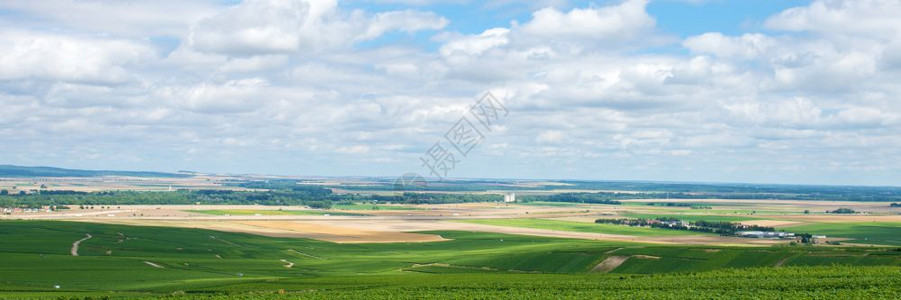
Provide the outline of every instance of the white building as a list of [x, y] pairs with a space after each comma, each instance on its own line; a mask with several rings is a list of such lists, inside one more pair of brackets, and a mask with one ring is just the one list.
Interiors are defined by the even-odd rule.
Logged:
[[504, 202], [507, 203], [515, 202], [516, 200], [515, 193], [508, 193], [504, 195]]

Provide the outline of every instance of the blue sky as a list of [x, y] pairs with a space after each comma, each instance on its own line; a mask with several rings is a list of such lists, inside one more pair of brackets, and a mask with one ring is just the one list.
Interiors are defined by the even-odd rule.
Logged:
[[[804, 6], [811, 2], [807, 0], [774, 0], [752, 1], [721, 0], [693, 1], [665, 0], [650, 2], [647, 7], [648, 13], [654, 16], [661, 31], [682, 38], [707, 32], [716, 31], [733, 35], [751, 32], [766, 31], [762, 23], [767, 17], [789, 8]], [[527, 22], [536, 7], [543, 7], [539, 4], [525, 5], [513, 2], [502, 4], [487, 4], [476, 1], [437, 1], [433, 3], [425, 3], [413, 7], [438, 12], [452, 21], [445, 29], [467, 34], [477, 34], [488, 28], [509, 26], [510, 21]], [[410, 8], [406, 4], [368, 1], [352, 1], [340, 4], [347, 9], [356, 9], [374, 11], [387, 11]], [[439, 44], [429, 42], [430, 34], [422, 34], [395, 34], [386, 36], [365, 46], [395, 42], [419, 43], [429, 48]], [[562, 8], [584, 7], [616, 3], [616, 1], [569, 1], [554, 6]]]
[[509, 112], [465, 157], [457, 152], [457, 162], [441, 176], [479, 178], [534, 178], [896, 185], [901, 178], [901, 84], [901, 3], [891, 0], [737, 1], [621, 0], [599, 1], [264, 0], [46, 1], [11, 0], [0, 2], [0, 108], [0, 163], [83, 168], [343, 176], [392, 176], [412, 172], [430, 175], [422, 161], [457, 123], [476, 99], [489, 92], [500, 97]]

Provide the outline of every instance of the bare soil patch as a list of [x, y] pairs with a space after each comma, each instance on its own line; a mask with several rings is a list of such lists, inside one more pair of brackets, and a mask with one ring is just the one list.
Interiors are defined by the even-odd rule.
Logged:
[[627, 256], [611, 256], [606, 259], [591, 269], [591, 272], [600, 273], [606, 273], [612, 271], [618, 267], [631, 257]]

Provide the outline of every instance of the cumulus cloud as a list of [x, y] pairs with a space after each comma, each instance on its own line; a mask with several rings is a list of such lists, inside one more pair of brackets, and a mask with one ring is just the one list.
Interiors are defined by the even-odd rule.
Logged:
[[612, 42], [617, 41], [632, 40], [642, 37], [655, 28], [655, 20], [645, 10], [647, 0], [628, 0], [618, 5], [612, 6], [580, 8], [575, 8], [567, 12], [550, 7], [533, 12], [532, 19], [519, 28], [524, 34], [549, 41], [555, 41], [571, 39], [577, 39], [583, 42], [604, 41]]
[[411, 10], [380, 12], [371, 17], [361, 11], [344, 12], [339, 10], [335, 0], [247, 0], [224, 11], [202, 19], [193, 26], [189, 40], [192, 47], [202, 51], [248, 55], [261, 54], [290, 53], [300, 51], [315, 52], [348, 45], [355, 41], [371, 40], [391, 31], [401, 31], [410, 33], [423, 30], [436, 30], [448, 25], [448, 20], [432, 12], [423, 12]]
[[29, 31], [13, 31], [5, 30], [0, 32], [0, 54], [0, 80], [35, 79], [42, 80], [61, 80], [77, 82], [117, 83], [129, 80], [130, 74], [126, 69], [127, 65], [138, 62], [143, 59], [153, 58], [154, 54], [150, 48], [140, 43], [126, 40], [85, 37], [78, 37]]
[[363, 40], [376, 38], [390, 31], [401, 31], [409, 33], [424, 30], [438, 30], [444, 28], [450, 22], [445, 18], [440, 16], [432, 12], [423, 12], [412, 10], [405, 10], [401, 11], [392, 11], [375, 14], [372, 19], [365, 32], [357, 38]]
[[792, 8], [779, 13], [766, 20], [766, 26], [773, 29], [791, 31], [806, 31], [822, 33], [826, 35], [843, 34], [860, 35], [890, 39], [898, 38], [901, 33], [901, 21], [898, 17], [901, 12], [901, 2], [890, 0], [859, 0], [855, 1], [841, 0], [815, 0], [808, 6]]
[[[655, 47], [667, 41], [644, 0], [631, 0], [581, 6], [548, 1], [537, 7], [503, 0], [486, 4], [462, 3], [475, 10], [528, 9], [522, 20], [460, 26], [472, 20], [395, 4], [390, 11], [375, 11], [364, 5], [342, 5], [326, 0], [247, 0], [228, 5], [217, 1], [188, 3], [181, 9], [171, 1], [133, 2], [138, 14], [129, 14], [123, 1], [4, 1], [0, 9], [26, 13], [0, 21], [0, 108], [0, 138], [10, 163], [103, 168], [155, 168], [242, 172], [342, 175], [388, 175], [419, 170], [418, 157], [463, 116], [476, 97], [490, 89], [503, 98], [510, 115], [462, 165], [453, 176], [486, 177], [542, 177], [678, 180], [769, 180], [830, 181], [816, 174], [861, 174], [863, 166], [877, 164], [888, 170], [901, 170], [901, 132], [898, 77], [901, 70], [897, 1], [818, 1], [778, 13], [765, 20], [766, 31], [731, 34], [716, 30], [671, 41], [663, 51]], [[61, 157], [104, 158], [109, 165], [92, 165]], [[98, 26], [86, 21], [96, 17]]]
[[227, 53], [281, 53], [297, 51], [301, 46], [312, 47], [317, 44], [334, 44], [325, 28], [321, 32], [322, 18], [336, 7], [335, 1], [313, 1], [263, 0], [248, 0], [215, 15], [200, 20], [193, 28], [189, 41], [192, 46], [200, 50]]
[[737, 37], [730, 37], [718, 32], [711, 32], [696, 36], [690, 37], [683, 42], [684, 47], [696, 53], [707, 53], [726, 58], [752, 59], [759, 58], [765, 54], [778, 44], [777, 40], [771, 37], [761, 34], [747, 34]]
[[[198, 19], [218, 9], [215, 0], [186, 1], [180, 0], [125, 1], [88, 1], [54, 0], [33, 1], [29, 0], [10, 0], [0, 2], [0, 9], [9, 12], [3, 16], [20, 25], [43, 28], [47, 21], [52, 21], [55, 26], [72, 29], [139, 38], [164, 35], [181, 37], [185, 35], [185, 28]], [[14, 13], [19, 12], [27, 16], [40, 16], [37, 21]]]
[[449, 42], [443, 45], [440, 50], [441, 54], [445, 56], [450, 56], [457, 52], [469, 55], [478, 55], [492, 48], [505, 45], [509, 43], [508, 35], [510, 30], [506, 28], [494, 28], [486, 30], [480, 34], [476, 35], [459, 38]]
[[195, 86], [185, 90], [180, 93], [172, 96], [184, 100], [180, 101], [185, 108], [195, 112], [212, 114], [221, 113], [230, 113], [247, 112], [255, 110], [264, 104], [263, 102], [271, 99], [271, 96], [263, 94], [263, 91], [268, 85], [265, 80], [258, 78], [234, 80], [219, 84], [212, 84], [206, 83]]

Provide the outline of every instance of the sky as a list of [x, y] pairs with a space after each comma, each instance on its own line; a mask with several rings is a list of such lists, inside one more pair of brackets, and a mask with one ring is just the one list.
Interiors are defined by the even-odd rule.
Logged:
[[[760, 0], [490, 1], [378, 0], [337, 1], [331, 0], [0, 0], [0, 164], [54, 166], [74, 168], [329, 176], [398, 176], [407, 172], [446, 178], [491, 178], [627, 180], [872, 185], [901, 185], [901, 0]], [[472, 106], [489, 91], [504, 108], [491, 125], [480, 129]], [[448, 146], [469, 132], [465, 150]]]

